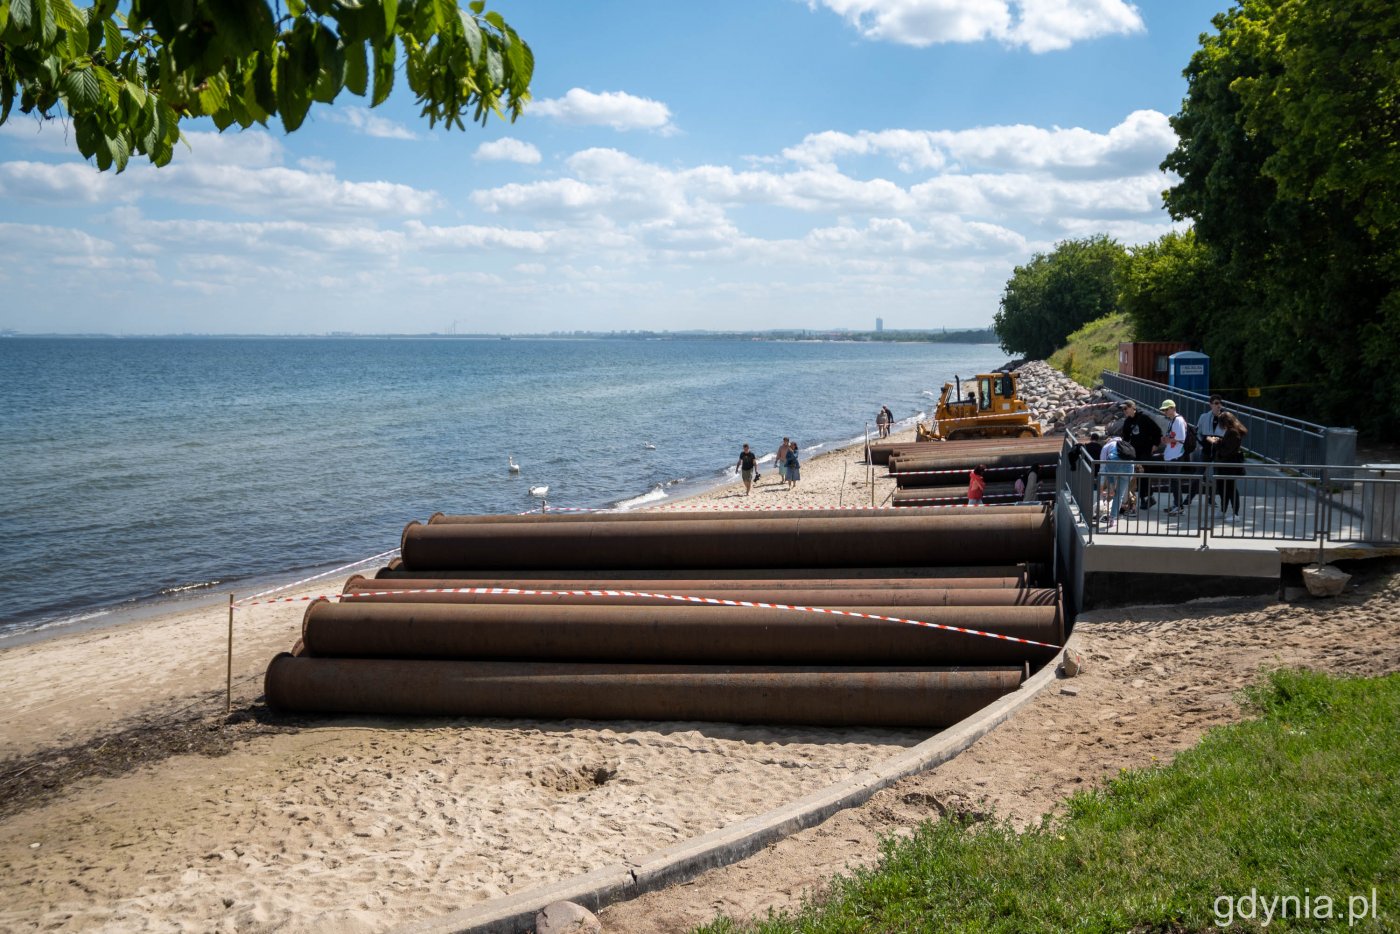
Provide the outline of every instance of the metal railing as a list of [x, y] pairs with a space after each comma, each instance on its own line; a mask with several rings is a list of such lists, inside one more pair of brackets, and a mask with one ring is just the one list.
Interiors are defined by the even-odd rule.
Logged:
[[[1327, 464], [1341, 466], [1353, 463], [1355, 450], [1354, 433], [1349, 429], [1330, 429], [1321, 425], [1226, 400], [1225, 407], [1239, 418], [1248, 430], [1246, 446], [1249, 451], [1264, 460], [1277, 464]], [[1178, 411], [1193, 426], [1209, 408], [1209, 396], [1122, 374], [1105, 371], [1102, 375], [1104, 388], [1156, 410], [1168, 397], [1176, 402]], [[1329, 450], [1329, 434], [1350, 434], [1349, 456], [1344, 442], [1341, 451]]]
[[[1060, 457], [1060, 492], [1071, 499], [1087, 529], [1088, 540], [1117, 536], [1144, 536], [1198, 539], [1204, 548], [1213, 540], [1267, 540], [1330, 543], [1400, 544], [1400, 470], [1394, 468], [1334, 467], [1327, 465], [1280, 465], [1152, 461], [1134, 462], [1139, 471], [1126, 478], [1103, 473], [1104, 462], [1091, 459], [1086, 449], [1067, 441]], [[1114, 482], [1129, 482], [1132, 496], [1125, 496], [1119, 515], [1110, 517]]]

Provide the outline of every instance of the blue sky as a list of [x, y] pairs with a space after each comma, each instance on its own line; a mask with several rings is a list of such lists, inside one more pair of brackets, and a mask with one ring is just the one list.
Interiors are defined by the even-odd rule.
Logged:
[[1224, 0], [753, 0], [705, 3], [535, 1], [493, 3], [535, 52], [534, 100], [520, 120], [442, 133], [419, 121], [406, 87], [374, 111], [353, 95], [315, 108], [301, 130], [216, 131], [187, 122], [189, 142], [163, 170], [133, 161], [124, 174], [99, 173], [72, 150], [67, 127], [14, 114], [0, 135], [0, 327], [25, 331], [133, 333], [520, 332], [584, 329], [872, 328], [878, 315], [888, 328], [978, 327], [989, 324], [1012, 268], [1063, 239], [1105, 232], [1128, 244], [1148, 242], [1172, 227], [1159, 195], [1173, 181], [1156, 168], [1176, 141], [1167, 123], [1186, 91], [1181, 72]]

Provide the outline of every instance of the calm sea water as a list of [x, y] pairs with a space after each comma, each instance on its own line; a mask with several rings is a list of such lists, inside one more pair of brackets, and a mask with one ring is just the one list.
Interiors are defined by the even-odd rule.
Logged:
[[[745, 441], [769, 459], [783, 434], [797, 439], [808, 456], [859, 437], [882, 403], [904, 420], [922, 413], [942, 380], [983, 370], [1003, 360], [995, 346], [881, 345], [806, 342], [298, 339], [0, 339], [0, 640], [183, 595], [240, 592], [393, 549], [405, 522], [437, 511], [493, 513], [531, 509], [530, 485], [549, 484], [551, 506], [600, 507], [650, 504], [723, 481]], [[518, 475], [507, 472], [508, 455], [523, 467]]]

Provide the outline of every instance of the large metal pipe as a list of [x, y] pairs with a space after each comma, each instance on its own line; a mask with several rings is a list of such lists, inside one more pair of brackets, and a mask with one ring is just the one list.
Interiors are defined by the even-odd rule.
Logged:
[[941, 454], [945, 453], [958, 455], [999, 452], [1003, 451], [1042, 450], [1051, 454], [1057, 454], [1063, 444], [1063, 437], [1054, 436], [1046, 438], [1016, 439], [1010, 438], [961, 441], [919, 442], [883, 442], [870, 445], [870, 462], [877, 465], [886, 465], [892, 456], [905, 455]]
[[965, 455], [952, 456], [922, 455], [907, 456], [903, 455], [892, 458], [889, 463], [889, 474], [897, 478], [900, 474], [912, 471], [943, 470], [969, 470], [979, 465], [1000, 468], [1013, 467], [1018, 468], [1039, 467], [1050, 470], [1056, 462], [1055, 457], [1038, 452], [1007, 452], [999, 453], [987, 452], [969, 457]]
[[[1055, 605], [1058, 597], [1054, 589], [901, 588], [897, 589], [729, 589], [703, 585], [675, 586], [546, 588], [529, 584], [511, 589], [531, 591], [524, 593], [500, 593], [501, 588], [481, 585], [461, 585], [429, 589], [441, 592], [420, 592], [425, 588], [345, 588], [343, 603], [491, 604], [632, 606], [641, 605], [683, 605], [673, 597], [685, 596], [744, 602], [833, 607], [883, 605], [894, 607]], [[657, 594], [650, 597], [624, 595], [627, 591]], [[561, 592], [540, 594], [541, 590]]]
[[[934, 473], [919, 471], [890, 473], [900, 489], [925, 487], [960, 486], [966, 489], [973, 468], [959, 469], [954, 473]], [[1021, 471], [1030, 468], [1017, 466], [1012, 469], [1004, 469], [988, 464], [987, 491], [991, 492], [993, 486], [1003, 486], [1010, 490]], [[1042, 486], [1050, 485], [1051, 489], [1056, 476], [1056, 467], [1050, 466], [1037, 470], [1038, 483]], [[922, 508], [914, 511], [924, 513], [931, 510]], [[1031, 506], [1015, 508], [1039, 508]], [[941, 471], [948, 468], [936, 468]]]
[[[663, 511], [629, 512], [496, 514], [483, 515], [434, 513], [427, 521], [428, 525], [451, 524], [515, 524], [540, 522], [561, 523], [577, 523], [623, 521], [657, 521], [714, 520], [718, 518], [758, 518], [774, 514], [761, 510], [716, 510], [712, 511], [672, 509]], [[780, 515], [791, 518], [829, 518], [889, 517], [890, 511], [884, 508], [866, 508], [862, 509], [825, 509], [781, 510]], [[905, 517], [918, 514], [933, 515], [933, 510], [900, 513]]]
[[264, 681], [269, 706], [292, 712], [559, 719], [690, 721], [838, 726], [945, 727], [957, 722], [1020, 686], [1022, 667], [961, 669], [837, 668], [567, 664], [296, 657], [284, 654], [271, 661]]
[[[944, 586], [945, 579], [964, 578], [998, 578], [1015, 577], [1019, 582], [1025, 578], [1024, 569], [1014, 564], [946, 567], [908, 566], [837, 568], [726, 568], [706, 569], [704, 580], [723, 581], [741, 584], [764, 580], [802, 582], [856, 580], [863, 581], [888, 580], [901, 578], [920, 581], [938, 581], [937, 586]], [[669, 581], [679, 579], [695, 579], [696, 570], [683, 568], [593, 569], [504, 569], [499, 571], [464, 569], [413, 571], [404, 568], [400, 559], [394, 559], [374, 575], [379, 580], [470, 579], [480, 581], [506, 579], [521, 581], [566, 580], [630, 580]]]
[[[953, 487], [923, 487], [899, 488], [892, 493], [891, 502], [894, 507], [911, 508], [945, 505], [965, 504], [968, 490], [966, 483]], [[994, 506], [999, 509], [1014, 508], [1003, 504], [1017, 502], [1019, 498], [1011, 484], [988, 484], [984, 496], [984, 506]], [[1040, 502], [1047, 502], [1054, 498], [1054, 488], [1042, 486], [1036, 494]]]
[[886, 567], [904, 564], [933, 565], [954, 560], [967, 565], [1047, 560], [1053, 549], [1053, 532], [1049, 513], [1019, 510], [1015, 512], [922, 516], [905, 519], [882, 517], [811, 519], [783, 517], [646, 522], [409, 525], [404, 531], [401, 554], [404, 566], [413, 570], [595, 568], [676, 568], [707, 569], [745, 567]]
[[[309, 655], [334, 656], [632, 662], [766, 664], [997, 664], [1047, 657], [1054, 651], [1005, 640], [943, 629], [843, 615], [752, 607], [666, 605], [648, 606], [356, 603], [317, 602], [308, 607], [303, 619], [302, 640]], [[979, 630], [1056, 645], [1063, 641], [1058, 604], [1038, 606], [954, 607], [847, 606], [845, 610]]]
[[586, 589], [677, 590], [692, 592], [697, 589], [716, 591], [763, 590], [767, 591], [868, 589], [886, 592], [897, 590], [966, 588], [982, 590], [993, 589], [1017, 589], [1025, 584], [1025, 575], [1018, 576], [942, 578], [831, 578], [827, 579], [783, 578], [772, 579], [680, 578], [612, 578], [593, 575], [574, 577], [518, 578], [503, 576], [473, 576], [401, 579], [366, 578], [361, 575], [353, 575], [344, 583], [343, 591], [401, 589], [492, 587], [562, 590]]

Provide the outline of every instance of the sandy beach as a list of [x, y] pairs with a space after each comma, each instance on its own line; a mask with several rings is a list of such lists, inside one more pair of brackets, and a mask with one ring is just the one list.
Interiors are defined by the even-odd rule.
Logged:
[[[282, 718], [256, 705], [266, 662], [295, 641], [307, 596], [338, 591], [344, 573], [237, 611], [234, 721], [224, 726], [226, 611], [218, 607], [65, 636], [0, 652], [0, 688], [8, 702], [0, 722], [4, 785], [0, 789], [0, 928], [7, 930], [191, 931], [381, 931], [595, 868], [754, 816], [866, 768], [926, 738], [920, 731], [828, 730], [688, 724]], [[1052, 690], [950, 764], [904, 781], [866, 803], [729, 867], [603, 912], [609, 931], [677, 931], [725, 912], [744, 918], [795, 905], [837, 871], [876, 859], [878, 839], [949, 811], [995, 809], [1021, 823], [1036, 820], [1069, 794], [1123, 768], [1167, 760], [1211, 726], [1240, 717], [1234, 692], [1265, 666], [1302, 664], [1337, 672], [1371, 674], [1400, 669], [1399, 576], [1376, 570], [1340, 600], [1287, 603], [1258, 599], [1099, 611], [1082, 617], [1078, 631], [1089, 666], [1074, 695]], [[771, 467], [749, 497], [737, 482], [662, 508], [699, 509], [829, 507], [885, 503], [893, 482], [868, 475], [859, 445], [806, 460], [797, 489], [781, 488]]]
[[[234, 723], [223, 726], [228, 610], [218, 606], [64, 636], [0, 651], [0, 690], [8, 700], [0, 724], [6, 804], [0, 812], [0, 928], [7, 930], [383, 930], [617, 861], [618, 853], [648, 851], [760, 814], [926, 739], [921, 731], [833, 730], [690, 724], [340, 719], [305, 721], [270, 716], [256, 704], [267, 661], [296, 642], [307, 597], [337, 592], [347, 571], [242, 608], [235, 613]], [[797, 488], [786, 490], [771, 467], [748, 497], [737, 482], [662, 508], [793, 508], [885, 502], [894, 484], [869, 476], [857, 445], [805, 459]]]

